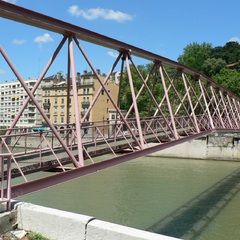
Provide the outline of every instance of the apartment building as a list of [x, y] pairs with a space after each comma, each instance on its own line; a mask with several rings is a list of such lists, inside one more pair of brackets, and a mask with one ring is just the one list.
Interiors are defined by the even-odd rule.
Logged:
[[[52, 123], [57, 124], [63, 124], [67, 123], [67, 101], [69, 101], [69, 123], [75, 123], [75, 114], [73, 94], [72, 86], [72, 82], [70, 78], [70, 84], [67, 84], [67, 77], [62, 75], [61, 72], [43, 79], [42, 84], [42, 95], [43, 107], [47, 115], [50, 119]], [[101, 85], [96, 76], [91, 72], [84, 71], [83, 74], [77, 73], [77, 77], [76, 82], [77, 82], [78, 100], [78, 109], [81, 119], [85, 114], [89, 106], [98, 92]], [[112, 120], [116, 118], [116, 112], [112, 103], [105, 91], [102, 90], [93, 108], [88, 116], [87, 115], [86, 121]], [[118, 98], [119, 85], [115, 81], [116, 77], [113, 77], [114, 80], [109, 80], [106, 85], [107, 90], [111, 95], [116, 103]], [[105, 77], [101, 75], [100, 70], [98, 70], [98, 76], [103, 82]], [[69, 86], [69, 98], [67, 94], [68, 90]]]
[[[9, 127], [18, 113], [22, 106], [28, 96], [26, 92], [23, 88], [18, 80], [14, 81], [7, 81], [4, 83], [0, 83], [0, 127]], [[21, 116], [16, 125], [16, 127], [29, 127], [39, 125], [42, 123], [42, 118], [35, 105], [32, 101], [30, 101]], [[28, 79], [24, 81], [30, 90], [31, 90], [35, 84], [37, 80], [35, 79]], [[35, 97], [40, 104], [42, 100], [41, 95], [41, 89], [39, 89], [34, 93]]]

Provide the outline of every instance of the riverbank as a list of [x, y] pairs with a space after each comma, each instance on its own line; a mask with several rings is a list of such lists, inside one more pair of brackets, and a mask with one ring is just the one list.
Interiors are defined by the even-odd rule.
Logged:
[[0, 215], [1, 231], [5, 231], [5, 234], [1, 236], [3, 240], [12, 239], [10, 240], [21, 239], [28, 240], [27, 236], [22, 238], [14, 237], [9, 233], [14, 229], [19, 229], [32, 232], [41, 233], [43, 236], [53, 240], [74, 240], [78, 239], [91, 240], [123, 240], [121, 239], [130, 240], [172, 240], [177, 239], [170, 237], [145, 231], [111, 223], [99, 220], [93, 217], [59, 210], [40, 206], [28, 203], [16, 202], [12, 211], [4, 213]]
[[[216, 133], [211, 135], [194, 140], [183, 143], [154, 153], [148, 156], [161, 157], [178, 158], [189, 159], [208, 160], [227, 161], [225, 160], [232, 161], [240, 161], [240, 141], [239, 134], [221, 133]], [[150, 147], [156, 145], [155, 143], [151, 143], [147, 145]]]

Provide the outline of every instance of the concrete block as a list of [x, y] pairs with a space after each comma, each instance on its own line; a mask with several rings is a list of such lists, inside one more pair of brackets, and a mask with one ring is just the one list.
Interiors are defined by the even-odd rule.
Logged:
[[140, 230], [128, 227], [99, 220], [94, 219], [96, 220], [93, 220], [87, 225], [86, 240], [139, 240], [173, 240], [177, 238], [170, 237], [166, 236], [145, 231]]
[[1, 213], [0, 216], [0, 234], [7, 233], [5, 232], [11, 231], [16, 224], [17, 219], [16, 215], [17, 215], [16, 211], [13, 210], [13, 211]]
[[40, 206], [27, 203], [20, 203], [16, 205], [17, 210], [18, 228], [23, 229], [27, 231], [32, 231], [40, 233], [44, 236], [53, 240], [58, 240], [62, 239], [67, 240], [77, 240], [75, 239], [84, 240], [85, 238], [86, 225], [89, 221], [93, 219], [92, 217], [68, 212], [54, 209]]
[[[150, 156], [159, 157], [181, 158], [196, 159], [205, 159], [206, 157], [206, 142], [201, 140], [192, 140], [194, 141], [189, 141], [160, 151], [150, 154]], [[147, 145], [150, 147], [157, 145], [159, 144], [151, 143]]]

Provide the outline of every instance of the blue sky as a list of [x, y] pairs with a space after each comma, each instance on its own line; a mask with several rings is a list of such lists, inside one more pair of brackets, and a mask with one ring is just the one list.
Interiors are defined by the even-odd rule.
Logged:
[[[119, 1], [115, 0], [64, 0], [60, 1], [52, 0], [9, 0], [8, 2], [70, 23], [124, 42], [168, 58], [176, 61], [186, 45], [195, 42], [201, 43], [206, 42], [210, 43], [214, 46], [222, 46], [229, 41], [240, 41], [239, 18], [240, 0], [169, 0], [123, 0]], [[20, 74], [24, 79], [31, 78], [37, 78], [47, 63], [51, 55], [63, 37], [55, 33], [0, 18], [0, 27], [1, 31], [0, 40], [0, 44], [6, 52], [10, 58]], [[114, 61], [116, 53], [110, 49], [108, 49], [80, 41], [85, 51], [96, 68], [100, 68], [102, 72], [107, 73]], [[59, 71], [66, 75], [66, 50], [63, 49], [58, 59], [50, 69], [47, 75], [51, 75]], [[0, 82], [15, 80], [15, 76], [0, 55]], [[80, 55], [75, 55], [76, 59], [76, 70], [80, 72], [84, 70], [90, 70], [90, 68]], [[136, 64], [145, 64], [146, 60], [136, 59]]]

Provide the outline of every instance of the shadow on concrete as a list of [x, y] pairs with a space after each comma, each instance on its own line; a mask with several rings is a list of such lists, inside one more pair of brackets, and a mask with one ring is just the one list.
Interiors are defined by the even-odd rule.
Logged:
[[174, 237], [178, 238], [189, 239], [193, 239], [200, 234], [219, 213], [240, 190], [240, 169], [238, 169], [199, 195], [179, 208], [147, 229], [145, 230], [152, 232]]

